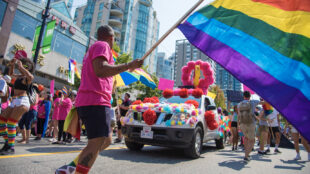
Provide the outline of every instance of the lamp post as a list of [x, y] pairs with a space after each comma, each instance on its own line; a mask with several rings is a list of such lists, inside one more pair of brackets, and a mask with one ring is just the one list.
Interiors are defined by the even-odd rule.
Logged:
[[34, 65], [33, 73], [35, 72], [36, 66], [37, 61], [40, 49], [42, 39], [44, 30], [45, 29], [46, 19], [47, 19], [49, 15], [48, 14], [50, 6], [50, 4], [51, 0], [47, 0], [47, 3], [44, 14], [42, 16], [42, 22], [40, 31], [37, 44], [36, 47], [35, 54], [33, 59]]

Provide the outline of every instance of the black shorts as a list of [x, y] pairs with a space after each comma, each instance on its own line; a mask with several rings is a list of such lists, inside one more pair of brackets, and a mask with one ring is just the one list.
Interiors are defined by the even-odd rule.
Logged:
[[89, 139], [91, 139], [101, 137], [108, 137], [110, 132], [110, 122], [111, 118], [109, 114], [110, 114], [110, 108], [106, 106], [80, 106], [82, 107], [77, 107], [78, 116], [79, 116], [85, 126], [87, 133], [88, 140]]
[[272, 130], [272, 131], [274, 134], [278, 132], [280, 132], [279, 127], [271, 127], [271, 129], [270, 128], [269, 130], [271, 134], [271, 130]]
[[231, 127], [238, 127], [238, 123], [236, 121], [232, 121], [231, 123]]

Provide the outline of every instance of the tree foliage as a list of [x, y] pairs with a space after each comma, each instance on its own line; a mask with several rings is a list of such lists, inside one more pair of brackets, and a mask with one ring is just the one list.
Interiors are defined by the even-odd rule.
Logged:
[[219, 86], [215, 85], [213, 86], [211, 86], [209, 90], [211, 92], [216, 94], [215, 103], [217, 107], [221, 107], [222, 109], [226, 109], [226, 99], [224, 93], [220, 88]]

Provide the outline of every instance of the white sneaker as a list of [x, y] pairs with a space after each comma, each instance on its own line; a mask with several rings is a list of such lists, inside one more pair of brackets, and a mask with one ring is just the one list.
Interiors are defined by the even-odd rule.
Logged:
[[296, 160], [301, 160], [301, 159], [300, 155], [298, 155], [293, 159]]
[[50, 139], [49, 138], [49, 142], [52, 142], [53, 143], [58, 141], [54, 138]]
[[75, 167], [66, 165], [63, 166], [59, 168], [55, 171], [55, 174], [74, 174], [75, 170]]

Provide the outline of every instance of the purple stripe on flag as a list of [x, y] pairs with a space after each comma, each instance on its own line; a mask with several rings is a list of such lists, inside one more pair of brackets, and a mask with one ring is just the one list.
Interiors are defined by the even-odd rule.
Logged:
[[310, 141], [310, 101], [297, 89], [286, 85], [279, 81], [241, 54], [230, 47], [201, 31], [197, 29], [189, 23], [187, 22], [179, 26], [179, 28], [191, 43], [222, 66], [239, 80], [255, 91], [259, 95], [274, 106], [296, 129], [298, 129], [305, 138]]

